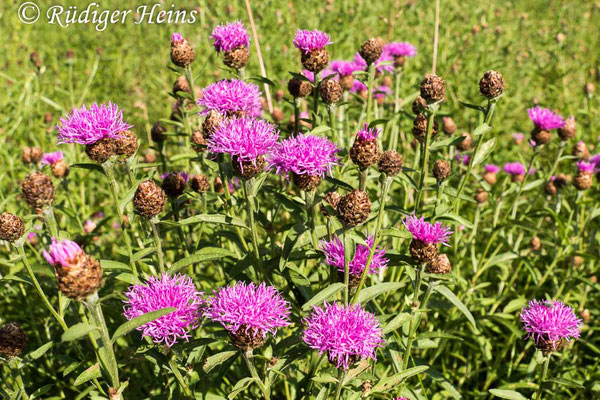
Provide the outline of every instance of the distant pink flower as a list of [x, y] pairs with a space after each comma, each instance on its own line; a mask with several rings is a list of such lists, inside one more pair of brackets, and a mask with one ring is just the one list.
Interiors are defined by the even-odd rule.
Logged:
[[507, 174], [514, 175], [525, 175], [526, 171], [524, 165], [518, 162], [513, 162], [511, 163], [506, 163], [504, 166], [504, 170]]
[[596, 167], [594, 163], [589, 163], [585, 161], [580, 161], [576, 163], [579, 172], [585, 174], [590, 174], [594, 173], [595, 167]]
[[178, 32], [173, 32], [171, 36], [171, 43], [178, 43], [183, 41], [184, 40], [182, 34]]
[[302, 75], [304, 75], [310, 82], [314, 84], [314, 73], [306, 69], [302, 71]]
[[58, 133], [58, 143], [65, 143], [92, 144], [103, 138], [120, 138], [119, 133], [123, 132], [133, 127], [123, 121], [123, 112], [113, 103], [109, 102], [108, 104], [92, 104], [89, 108], [85, 105], [78, 109], [74, 108], [68, 116], [60, 119], [60, 125], [55, 126]]
[[[344, 255], [344, 245], [338, 237], [334, 236], [331, 241], [320, 241], [320, 248], [324, 253], [328, 266], [336, 267], [339, 272], [344, 272], [345, 268]], [[356, 247], [353, 259], [349, 261], [349, 272], [353, 275], [361, 275], [365, 268], [369, 254], [374, 242], [373, 236], [369, 236], [365, 241], [367, 245], [359, 244]], [[374, 252], [369, 269], [369, 274], [375, 274], [387, 266], [388, 260], [385, 256], [385, 249], [378, 246]]]
[[484, 166], [486, 172], [491, 173], [495, 173], [499, 172], [500, 168], [496, 165], [492, 164], [488, 164]]
[[296, 35], [293, 41], [293, 45], [297, 48], [304, 53], [308, 53], [316, 49], [322, 49], [326, 46], [332, 43], [330, 39], [330, 36], [323, 32], [316, 29], [312, 31], [308, 30], [298, 30]]
[[162, 174], [161, 175], [161, 179], [163, 180], [171, 174], [177, 174], [181, 176], [184, 180], [187, 185], [189, 174], [186, 172], [167, 172]]
[[596, 165], [596, 167], [600, 167], [600, 154], [596, 154], [590, 158], [590, 161], [591, 163]]
[[515, 141], [516, 144], [521, 144], [523, 141], [525, 137], [526, 136], [522, 133], [514, 133], [513, 132], [512, 137]]
[[535, 107], [527, 110], [530, 118], [536, 127], [543, 130], [550, 130], [560, 128], [564, 126], [564, 119], [559, 115], [554, 113], [546, 108], [542, 108], [539, 106]]
[[425, 221], [423, 215], [420, 219], [414, 215], [405, 217], [403, 223], [406, 228], [412, 235], [414, 239], [427, 243], [442, 244], [447, 245], [452, 231], [441, 223], [439, 222], [432, 224]]
[[392, 90], [388, 86], [382, 85], [381, 85], [376, 88], [374, 88], [373, 93], [373, 98], [377, 99], [381, 99], [386, 97], [387, 96], [392, 94]]
[[96, 228], [97, 224], [93, 221], [89, 219], [85, 221], [84, 226], [84, 232], [88, 234], [90, 234]]
[[461, 163], [464, 165], [468, 165], [470, 161], [470, 156], [468, 155], [456, 154], [455, 158], [457, 162]]
[[357, 79], [354, 79], [353, 82], [353, 86], [350, 90], [351, 93], [356, 93], [360, 92], [365, 91], [367, 90], [367, 86], [364, 83]]
[[406, 42], [392, 42], [384, 45], [384, 50], [393, 57], [402, 57], [400, 56], [409, 57], [413, 57], [417, 55], [417, 50], [415, 46], [410, 43]]
[[128, 291], [124, 293], [126, 298], [123, 310], [125, 317], [130, 320], [152, 311], [173, 307], [175, 310], [152, 321], [142, 325], [136, 329], [142, 332], [143, 337], [150, 337], [156, 343], [164, 343], [167, 347], [171, 347], [181, 338], [188, 342], [190, 337], [189, 331], [199, 326], [204, 302], [202, 293], [197, 290], [192, 280], [187, 276], [178, 274], [171, 276], [166, 273], [160, 276], [151, 276], [145, 284], [137, 284], [130, 286]]
[[353, 72], [359, 70], [359, 69], [355, 63], [349, 61], [339, 60], [334, 60], [331, 64], [331, 70], [339, 75], [340, 77], [349, 76], [353, 74]]
[[63, 152], [61, 151], [56, 151], [58, 152], [44, 153], [41, 160], [41, 164], [44, 165], [53, 165], [58, 162], [63, 160], [64, 159]]
[[250, 38], [246, 29], [241, 21], [234, 21], [236, 22], [229, 23], [215, 27], [211, 35], [216, 52], [226, 52], [243, 47], [249, 48], [250, 44]]

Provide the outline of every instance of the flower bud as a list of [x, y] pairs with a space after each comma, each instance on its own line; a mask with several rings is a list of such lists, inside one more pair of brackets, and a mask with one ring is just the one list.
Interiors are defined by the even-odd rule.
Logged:
[[371, 211], [371, 203], [366, 192], [361, 190], [356, 189], [351, 192], [343, 196], [339, 201], [337, 207], [338, 216], [344, 223], [350, 226], [355, 226], [365, 222], [368, 218]]
[[10, 322], [0, 327], [0, 354], [1, 354], [9, 359], [20, 355], [25, 350], [27, 341], [25, 333], [19, 324]]
[[42, 172], [33, 172], [26, 177], [22, 184], [22, 192], [26, 202], [31, 208], [40, 209], [51, 204], [54, 199], [55, 190], [51, 178]]
[[166, 194], [154, 181], [146, 180], [139, 184], [139, 185], [134, 196], [133, 202], [136, 212], [150, 219], [158, 215], [164, 209], [166, 202]]
[[0, 239], [8, 241], [13, 242], [17, 240], [23, 236], [25, 228], [23, 222], [21, 218], [17, 216], [7, 212], [3, 212], [0, 216]]

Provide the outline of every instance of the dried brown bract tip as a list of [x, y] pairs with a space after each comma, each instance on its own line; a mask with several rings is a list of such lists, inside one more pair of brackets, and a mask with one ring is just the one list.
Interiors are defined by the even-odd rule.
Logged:
[[384, 152], [383, 153], [378, 164], [379, 171], [391, 177], [396, 176], [402, 169], [403, 160], [401, 156], [397, 152], [393, 150], [389, 150]]
[[0, 327], [0, 354], [1, 354], [9, 359], [21, 355], [26, 348], [27, 340], [25, 333], [19, 324], [11, 322]]
[[28, 174], [22, 184], [22, 192], [26, 202], [31, 208], [40, 209], [51, 204], [54, 199], [55, 189], [51, 179], [49, 176], [41, 172], [35, 172]]
[[343, 92], [339, 82], [335, 80], [331, 79], [325, 79], [319, 86], [319, 91], [321, 98], [325, 104], [331, 105], [337, 103], [341, 100]]
[[308, 96], [312, 92], [313, 88], [312, 84], [308, 81], [295, 76], [288, 81], [288, 90], [290, 94], [295, 98], [302, 98]]
[[225, 65], [233, 69], [238, 70], [242, 69], [248, 64], [250, 56], [250, 50], [245, 46], [240, 46], [236, 48], [225, 52], [223, 60]]
[[[427, 130], [428, 118], [424, 114], [420, 113], [416, 117], [413, 122], [412, 135], [421, 143], [425, 143], [427, 134]], [[434, 119], [430, 140], [434, 138], [438, 131], [438, 123]]]
[[[329, 192], [324, 195], [322, 202], [325, 203], [330, 206], [334, 209], [337, 209], [337, 206], [341, 197], [339, 193], [337, 192]], [[326, 217], [330, 217], [331, 215], [323, 205], [321, 205], [321, 210], [322, 214]]]
[[166, 135], [163, 134], [166, 133], [167, 129], [165, 127], [160, 121], [156, 121], [153, 126], [151, 130], [151, 139], [155, 142], [159, 143], [164, 141], [165, 139], [166, 141]]
[[7, 212], [3, 212], [0, 216], [0, 239], [12, 242], [16, 241], [24, 235], [25, 227], [23, 222], [21, 218], [13, 214]]
[[375, 38], [372, 38], [363, 43], [359, 51], [360, 56], [366, 61], [368, 65], [375, 63], [378, 60], [382, 53], [384, 44], [382, 39], [379, 37]]
[[420, 85], [420, 94], [423, 99], [429, 104], [433, 103], [438, 102], [444, 99], [446, 91], [445, 83], [442, 78], [434, 74], [427, 74], [424, 78]]
[[190, 44], [187, 39], [181, 37], [181, 40], [173, 41], [171, 43], [171, 60], [176, 66], [183, 67], [187, 67], [194, 61], [195, 57], [195, 51]]
[[115, 150], [116, 154], [125, 158], [129, 158], [135, 154], [138, 148], [138, 139], [136, 135], [132, 132], [130, 130], [119, 133], [119, 138], [115, 140]]
[[434, 164], [432, 172], [433, 172], [433, 175], [438, 182], [441, 182], [448, 178], [451, 172], [451, 168], [449, 163], [445, 160], [437, 160]]
[[29, 164], [36, 164], [40, 162], [43, 156], [43, 151], [38, 147], [29, 147], [25, 146], [27, 147], [23, 147], [22, 154], [22, 159], [24, 163]]
[[451, 272], [452, 266], [446, 254], [440, 254], [431, 262], [425, 265], [425, 272], [432, 274], [447, 274]]
[[197, 192], [198, 193], [203, 193], [207, 192], [210, 188], [210, 183], [207, 176], [202, 174], [195, 174], [197, 175], [193, 175], [190, 179], [190, 185], [193, 191]]
[[321, 71], [328, 65], [329, 61], [329, 55], [328, 51], [324, 48], [319, 48], [311, 50], [310, 52], [301, 54], [301, 62], [304, 67], [308, 70], [314, 73], [317, 73]]
[[112, 138], [103, 138], [91, 144], [87, 144], [85, 147], [85, 151], [88, 156], [90, 160], [100, 164], [104, 163], [112, 157], [116, 155], [116, 149], [117, 147], [116, 140]]
[[251, 161], [239, 160], [235, 155], [232, 159], [232, 165], [234, 170], [239, 177], [246, 179], [250, 179], [254, 177], [263, 172], [265, 167], [266, 163], [263, 156], [258, 156], [255, 160]]
[[371, 203], [366, 192], [361, 190], [356, 189], [351, 192], [343, 196], [339, 201], [337, 207], [338, 216], [344, 223], [350, 226], [356, 226], [366, 221], [370, 215], [371, 209]]
[[489, 99], [493, 99], [499, 96], [504, 92], [505, 88], [505, 83], [502, 74], [496, 71], [490, 70], [485, 72], [479, 83], [480, 91], [483, 96]]

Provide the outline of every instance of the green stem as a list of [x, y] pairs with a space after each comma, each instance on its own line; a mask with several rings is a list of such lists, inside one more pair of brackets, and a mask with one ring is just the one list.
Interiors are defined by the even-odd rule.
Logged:
[[23, 248], [23, 239], [18, 240], [20, 241], [15, 242], [15, 246], [18, 252], [22, 259], [24, 265], [37, 292], [46, 307], [57, 321], [58, 321], [64, 331], [68, 331], [68, 327], [64, 320], [53, 307], [45, 294], [38, 281], [29, 263]]
[[549, 172], [546, 179], [546, 182], [550, 180], [559, 163], [561, 157], [563, 153], [566, 146], [567, 142], [561, 140], [559, 147], [559, 149], [557, 155]]
[[170, 357], [170, 358], [168, 363], [179, 385], [183, 391], [186, 398], [193, 399], [193, 397], [190, 389], [188, 385], [186, 384], [184, 379], [179, 370], [179, 367], [176, 362], [174, 356]]
[[112, 342], [110, 337], [97, 293], [95, 293], [83, 301], [90, 312], [93, 322], [99, 330], [101, 342], [101, 346], [98, 352], [99, 358], [102, 362], [110, 379], [111, 388], [119, 388], [119, 381], [118, 368]]
[[370, 267], [375, 251], [380, 239], [379, 233], [382, 226], [384, 212], [387, 196], [393, 180], [391, 177], [386, 176], [383, 185], [382, 195], [380, 199], [380, 205], [376, 221], [376, 225], [373, 238], [373, 244], [370, 249], [369, 254], [356, 291], [353, 297], [351, 304], [354, 304], [358, 301], [359, 295], [366, 281]]
[[252, 360], [253, 355], [253, 351], [251, 348], [250, 350], [242, 351], [242, 356], [252, 377], [256, 380], [266, 400], [270, 400], [270, 391], [268, 387], [263, 383], [260, 377]]
[[192, 71], [191, 66], [186, 66], [185, 69], [185, 76], [191, 90], [191, 95], [194, 102], [195, 105], [197, 100], [196, 95], [194, 85], [194, 80]]
[[371, 63], [368, 67], [368, 84], [367, 91], [368, 89], [367, 98], [366, 122], [368, 125], [371, 121], [373, 110], [373, 89], [375, 73], [375, 65]]
[[403, 371], [407, 368], [409, 359], [411, 354], [413, 339], [414, 341], [414, 335], [417, 327], [416, 324], [417, 317], [416, 316], [416, 312], [420, 307], [418, 301], [419, 301], [420, 289], [422, 282], [422, 271], [425, 265], [419, 265], [416, 270], [415, 282], [415, 289], [413, 294], [413, 298], [411, 310], [411, 320], [409, 326], [409, 332], [407, 340], [407, 344], [403, 358]]
[[346, 374], [345, 370], [339, 368], [338, 373], [338, 381], [336, 387], [336, 391], [334, 399], [339, 400], [341, 397], [342, 390], [343, 388], [343, 384]]
[[367, 180], [368, 174], [368, 169], [366, 168], [364, 169], [360, 169], [359, 172], [359, 188], [361, 191], [365, 191], [366, 187]]
[[[253, 253], [257, 263], [257, 267], [261, 268], [261, 261], [259, 247], [257, 227], [256, 228], [254, 213], [255, 215], [254, 196], [254, 178], [250, 179], [244, 181], [243, 187], [244, 189], [244, 194], [246, 199], [246, 203], [250, 229], [251, 229], [253, 249]], [[261, 273], [258, 270], [257, 273]]]
[[548, 355], [545, 360], [542, 366], [542, 368], [540, 372], [538, 384], [538, 391], [537, 389], [535, 400], [541, 400], [542, 396], [543, 383], [546, 377], [549, 365], [550, 359], [550, 355]]
[[309, 224], [309, 228], [311, 233], [311, 239], [313, 246], [317, 251], [318, 247], [318, 239], [316, 233], [316, 223], [315, 200], [315, 190], [305, 191], [305, 200], [307, 211]]
[[312, 127], [315, 128], [318, 124], [318, 103], [320, 79], [320, 72], [318, 73], [314, 73], [314, 81], [313, 86], [314, 84], [313, 95], [313, 106]]
[[347, 235], [345, 229], [342, 235], [342, 239], [344, 247], [344, 300], [344, 304], [348, 305], [349, 301], [349, 266], [350, 260], [347, 255], [349, 251], [347, 247], [348, 243], [347, 242]]
[[433, 128], [435, 114], [435, 110], [430, 110], [428, 115], [426, 136], [425, 141], [423, 148], [423, 157], [421, 161], [421, 170], [419, 182], [418, 193], [417, 198], [415, 204], [415, 212], [417, 212], [423, 199], [424, 195], [424, 187], [426, 179], [428, 173], [429, 153], [429, 148], [431, 139], [431, 135]]
[[337, 136], [338, 143], [342, 143], [343, 138], [339, 136], [341, 135], [336, 130], [336, 106], [335, 104], [331, 104], [327, 106], [327, 107], [330, 125], [330, 127], [332, 131], [332, 137], [336, 137]]
[[515, 219], [518, 208], [518, 200], [521, 194], [526, 182], [529, 175], [529, 172], [538, 153], [539, 145], [534, 150], [533, 154], [531, 158], [525, 171], [525, 175], [522, 182], [520, 183], [518, 191], [512, 203], [511, 208], [511, 219]]
[[[484, 140], [484, 133], [478, 137], [475, 149], [472, 156], [470, 158], [466, 173], [462, 177], [458, 187], [456, 196], [454, 200], [455, 210], [458, 210], [460, 199], [460, 195], [461, 195], [467, 181], [471, 175], [475, 158]], [[488, 104], [485, 113], [484, 123], [489, 125], [491, 123], [494, 113], [496, 106], [497, 102], [494, 98], [494, 100], [488, 100]]]
[[129, 264], [133, 273], [136, 277], [138, 274], [135, 262], [133, 260], [133, 254], [131, 240], [125, 226], [125, 221], [119, 207], [119, 201], [117, 193], [117, 186], [114, 173], [114, 163], [109, 160], [102, 164], [104, 170], [108, 181], [113, 202], [115, 214], [120, 222], [121, 229], [126, 246], [129, 260]]
[[301, 98], [294, 98], [294, 128], [293, 135], [296, 136], [299, 134], [300, 112], [300, 110]]
[[44, 207], [42, 212], [43, 212], [44, 221], [45, 221], [47, 227], [50, 232], [51, 236], [56, 238], [57, 240], [59, 235], [58, 231], [58, 227], [52, 205], [49, 206], [45, 207]]
[[164, 256], [162, 248], [161, 241], [159, 233], [159, 228], [157, 222], [156, 217], [149, 221], [151, 226], [153, 237], [157, 251], [158, 260], [159, 266], [159, 270], [161, 274], [165, 274], [164, 260]]

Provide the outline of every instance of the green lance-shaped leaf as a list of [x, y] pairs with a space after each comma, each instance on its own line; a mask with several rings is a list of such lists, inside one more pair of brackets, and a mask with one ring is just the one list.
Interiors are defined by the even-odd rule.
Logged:
[[518, 392], [513, 390], [491, 389], [490, 388], [489, 392], [496, 397], [504, 399], [513, 400], [526, 400], [528, 399]]
[[429, 366], [416, 366], [386, 378], [384, 378], [377, 383], [372, 389], [372, 392], [384, 392], [389, 390], [395, 387], [410, 377], [417, 375], [429, 369]]
[[127, 334], [137, 328], [145, 324], [153, 321], [159, 318], [176, 310], [176, 308], [172, 307], [165, 308], [147, 313], [132, 319], [126, 322], [119, 326], [113, 335], [112, 342], [116, 341], [120, 337]]
[[87, 369], [78, 376], [75, 380], [73, 384], [76, 386], [93, 379], [101, 378], [101, 374], [100, 365], [97, 363]]
[[334, 284], [329, 286], [322, 290], [314, 296], [302, 306], [302, 310], [307, 310], [314, 306], [323, 302], [330, 298], [336, 294], [344, 288], [344, 283], [338, 282]]
[[224, 351], [219, 353], [218, 353], [211, 356], [206, 359], [204, 365], [202, 366], [203, 372], [207, 373], [233, 356], [240, 353], [237, 351]]
[[459, 309], [466, 317], [476, 331], [477, 331], [477, 327], [474, 319], [471, 313], [464, 304], [448, 287], [441, 285], [435, 287], [435, 291], [443, 295], [449, 301]]
[[97, 328], [91, 325], [84, 323], [79, 323], [72, 326], [66, 331], [62, 334], [61, 339], [64, 342], [73, 341], [85, 336], [91, 332], [97, 329]]

